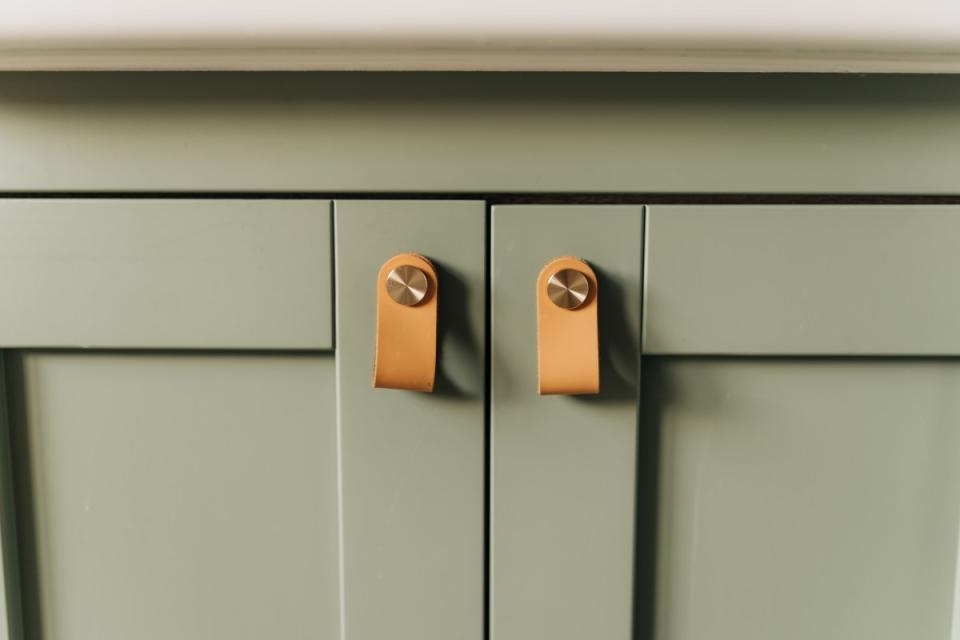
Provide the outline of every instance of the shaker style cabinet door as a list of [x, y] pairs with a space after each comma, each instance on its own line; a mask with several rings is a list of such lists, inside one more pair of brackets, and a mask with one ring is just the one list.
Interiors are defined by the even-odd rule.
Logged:
[[[483, 637], [484, 574], [485, 310], [486, 211], [484, 202], [450, 201], [338, 201], [335, 208], [336, 238], [339, 439], [344, 640], [479, 640]], [[416, 253], [430, 261], [438, 276], [436, 377], [433, 392], [373, 387], [371, 379], [375, 357], [378, 294], [386, 305], [395, 305], [377, 280], [382, 265], [398, 253]], [[421, 336], [409, 333], [399, 336], [403, 342], [381, 345], [386, 351], [403, 349]]]
[[0, 208], [0, 295], [7, 309], [0, 317], [4, 385], [0, 455], [5, 626], [0, 637], [18, 640], [316, 639], [337, 637], [340, 625], [335, 370], [333, 353], [331, 203], [327, 201], [184, 199], [3, 199]]
[[658, 518], [655, 570], [637, 580], [656, 584], [656, 611], [638, 631], [661, 640], [850, 640], [947, 640], [957, 635], [957, 553], [960, 534], [960, 310], [957, 282], [960, 275], [960, 206], [739, 206], [652, 206], [648, 211], [642, 429], [657, 447]]
[[[492, 214], [492, 315], [490, 632], [492, 640], [581, 640], [585, 638], [628, 640], [632, 628], [639, 382], [641, 264], [643, 208], [639, 206], [496, 206]], [[550, 260], [569, 255], [586, 261], [597, 277], [600, 392], [595, 395], [538, 395], [538, 274]], [[573, 349], [580, 335], [561, 336], [562, 347]]]

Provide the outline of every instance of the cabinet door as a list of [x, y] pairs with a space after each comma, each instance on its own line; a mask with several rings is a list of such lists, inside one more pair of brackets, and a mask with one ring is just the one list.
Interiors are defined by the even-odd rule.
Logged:
[[[493, 211], [492, 243], [491, 548], [490, 634], [495, 640], [629, 639], [633, 616], [634, 530], [637, 443], [642, 229], [643, 208], [638, 206], [496, 206]], [[598, 275], [599, 331], [601, 367], [599, 396], [538, 396], [536, 296], [537, 276], [543, 266], [556, 256], [577, 256], [587, 261]]]
[[5, 627], [0, 636], [14, 640], [58, 640], [334, 638], [340, 627], [335, 368], [332, 339], [331, 204], [327, 201], [143, 199], [4, 199], [0, 205], [0, 296], [9, 307], [0, 320], [4, 370], [2, 442], [0, 456]]
[[957, 636], [957, 546], [960, 539], [960, 305], [956, 282], [960, 269], [960, 206], [653, 206], [648, 212], [642, 428], [659, 450], [655, 624], [645, 623], [659, 640], [893, 639], [942, 640]]
[[[479, 639], [483, 636], [484, 578], [485, 305], [486, 212], [484, 202], [344, 201], [336, 202], [338, 375], [342, 574], [345, 640], [426, 640]], [[433, 393], [373, 388], [370, 380], [374, 360], [377, 276], [380, 265], [399, 252], [416, 252], [428, 258], [439, 272], [437, 383]]]

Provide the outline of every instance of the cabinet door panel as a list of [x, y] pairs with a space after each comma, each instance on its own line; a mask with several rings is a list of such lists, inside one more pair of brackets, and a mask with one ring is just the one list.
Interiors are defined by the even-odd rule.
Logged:
[[[492, 504], [491, 629], [493, 640], [527, 640], [531, 638], [626, 640], [631, 637], [636, 460], [642, 227], [643, 209], [637, 206], [497, 206], [493, 212], [492, 249]], [[587, 261], [598, 274], [599, 332], [601, 347], [601, 393], [596, 396], [537, 396], [536, 282], [539, 271], [552, 257], [574, 255]]]
[[231, 638], [252, 640], [273, 637], [309, 640], [336, 637], [339, 627], [334, 368], [331, 355], [268, 355], [97, 353], [43, 351], [12, 356], [9, 390], [23, 596], [27, 640], [147, 640]]
[[331, 203], [325, 200], [151, 199], [5, 199], [0, 202], [0, 297], [11, 312], [0, 315], [0, 347], [319, 349], [332, 348]]
[[855, 637], [876, 640], [948, 640], [953, 622], [960, 507], [960, 365], [953, 361], [905, 360], [644, 359], [642, 429], [660, 434], [660, 499], [657, 640], [848, 640]]
[[960, 235], [960, 206], [697, 205], [693, 206], [651, 206], [648, 217], [644, 352], [662, 354], [750, 354], [855, 355], [872, 354], [927, 355], [960, 354], [960, 300], [956, 284], [960, 263], [957, 239]]
[[[486, 211], [483, 202], [439, 201], [337, 201], [335, 208], [336, 221], [338, 374], [344, 613], [345, 640], [422, 640], [481, 639], [483, 631], [484, 541], [484, 401]], [[372, 388], [371, 375], [374, 358], [377, 273], [387, 259], [399, 252], [417, 252], [429, 258], [439, 272], [437, 385], [433, 393]]]

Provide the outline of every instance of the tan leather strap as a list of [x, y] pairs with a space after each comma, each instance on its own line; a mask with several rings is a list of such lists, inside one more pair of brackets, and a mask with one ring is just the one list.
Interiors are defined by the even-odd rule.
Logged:
[[[576, 257], [560, 257], [552, 260], [542, 269], [537, 280], [537, 312], [539, 389], [540, 394], [599, 394], [599, 361], [597, 300], [598, 292], [596, 275], [586, 262]], [[548, 281], [552, 275], [564, 269], [573, 269], [582, 273], [589, 281], [589, 291], [586, 298], [580, 306], [574, 309], [566, 309], [556, 305], [548, 295]]]
[[[426, 391], [432, 391], [434, 386], [437, 350], [438, 279], [433, 265], [423, 256], [412, 253], [403, 253], [395, 256], [386, 261], [380, 269], [377, 280], [377, 313], [375, 359], [373, 377], [373, 387]], [[406, 306], [393, 300], [388, 293], [386, 283], [388, 274], [395, 268], [402, 265], [410, 265], [423, 271], [428, 280], [428, 291], [423, 300], [414, 306]]]

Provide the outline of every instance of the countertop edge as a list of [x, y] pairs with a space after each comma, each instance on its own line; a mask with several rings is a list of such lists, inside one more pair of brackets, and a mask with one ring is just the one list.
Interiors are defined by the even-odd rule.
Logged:
[[104, 71], [108, 70], [261, 71], [337, 70], [350, 71], [481, 71], [722, 72], [874, 73], [960, 73], [960, 53], [920, 53], [883, 51], [783, 50], [760, 51], [664, 49], [586, 48], [549, 49], [389, 48], [112, 48], [44, 48], [26, 49], [0, 48], [0, 71]]

